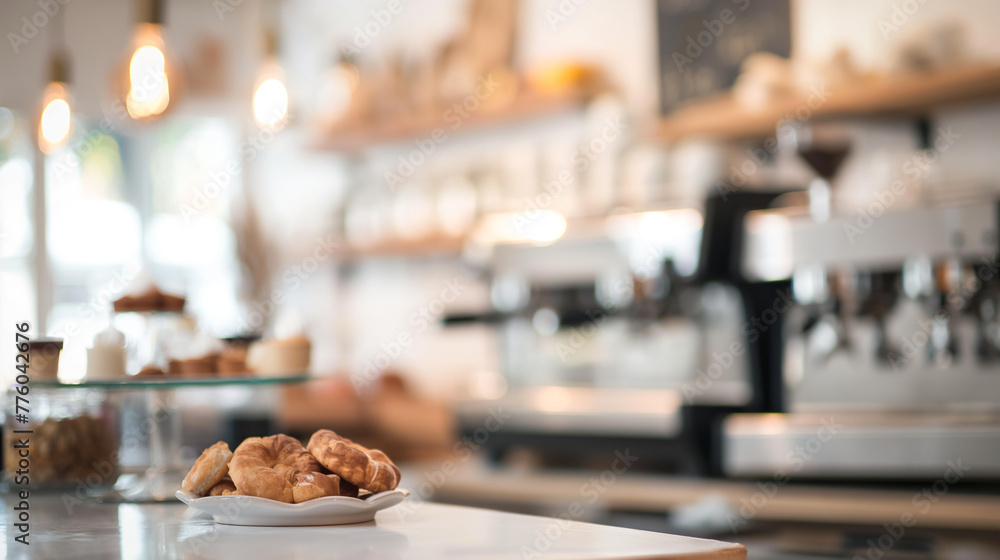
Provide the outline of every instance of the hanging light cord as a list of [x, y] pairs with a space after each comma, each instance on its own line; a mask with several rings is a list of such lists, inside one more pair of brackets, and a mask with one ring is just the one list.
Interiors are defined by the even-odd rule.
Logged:
[[66, 37], [65, 10], [69, 7], [64, 5], [63, 10], [54, 17], [56, 23], [49, 33], [50, 55], [49, 81], [53, 82], [68, 83], [70, 79], [67, 55], [68, 50]]

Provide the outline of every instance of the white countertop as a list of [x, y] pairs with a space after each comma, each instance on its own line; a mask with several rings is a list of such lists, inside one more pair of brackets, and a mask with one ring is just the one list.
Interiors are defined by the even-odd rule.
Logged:
[[78, 505], [69, 512], [58, 495], [31, 495], [29, 547], [15, 542], [12, 495], [4, 494], [2, 524], [5, 537], [0, 544], [0, 558], [121, 558], [126, 560], [154, 558], [287, 559], [333, 558], [368, 559], [498, 559], [503, 558], [600, 559], [745, 560], [745, 548], [735, 544], [547, 518], [428, 503], [405, 503], [378, 513], [375, 522], [344, 526], [274, 528], [217, 525], [209, 516], [188, 509], [184, 504], [98, 504]]

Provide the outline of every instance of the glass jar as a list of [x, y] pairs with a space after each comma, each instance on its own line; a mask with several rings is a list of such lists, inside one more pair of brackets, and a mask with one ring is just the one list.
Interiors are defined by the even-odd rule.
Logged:
[[[3, 456], [4, 460], [3, 480], [9, 484], [34, 488], [82, 488], [86, 491], [113, 485], [119, 473], [118, 455], [120, 430], [117, 409], [110, 400], [107, 392], [100, 389], [31, 387], [28, 399], [27, 423], [22, 423], [16, 414], [15, 403], [17, 394], [13, 388], [6, 390], [4, 402], [5, 419]], [[21, 454], [27, 439], [27, 469]], [[26, 469], [27, 481], [20, 478]]]

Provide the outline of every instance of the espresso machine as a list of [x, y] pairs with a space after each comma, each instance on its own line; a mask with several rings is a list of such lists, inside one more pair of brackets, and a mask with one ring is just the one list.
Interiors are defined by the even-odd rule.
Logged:
[[532, 456], [546, 465], [607, 467], [602, 462], [615, 451], [627, 448], [643, 457], [641, 470], [715, 476], [721, 472], [721, 421], [733, 412], [775, 412], [782, 401], [780, 379], [771, 373], [780, 370], [781, 326], [772, 322], [748, 332], [740, 327], [790, 293], [788, 280], [759, 281], [746, 278], [740, 268], [744, 218], [753, 211], [770, 207], [782, 192], [742, 192], [710, 197], [693, 205], [643, 213], [615, 215], [587, 224], [577, 223], [556, 240], [541, 243], [528, 240], [490, 245], [487, 261], [492, 285], [492, 308], [484, 313], [446, 317], [445, 324], [484, 320], [495, 325], [500, 349], [503, 390], [496, 397], [471, 399], [456, 405], [456, 416], [463, 432], [470, 438], [497, 407], [511, 413], [508, 421], [482, 444], [496, 461]]
[[746, 222], [747, 245], [742, 265], [751, 278], [790, 278], [794, 302], [784, 312], [782, 378], [784, 401], [781, 413], [762, 414], [744, 413], [727, 416], [723, 430], [723, 469], [729, 477], [770, 477], [779, 472], [790, 478], [846, 480], [936, 480], [957, 464], [966, 478], [994, 482], [1000, 478], [1000, 262], [998, 256], [1000, 201], [893, 209], [874, 196], [871, 205], [853, 214], [817, 219], [798, 209], [777, 209], [751, 213]]
[[[593, 220], [574, 220], [556, 240], [512, 239], [486, 244], [485, 266], [491, 280], [490, 308], [480, 313], [446, 316], [445, 326], [472, 321], [490, 323], [496, 332], [502, 390], [454, 405], [460, 429], [472, 438], [493, 409], [511, 413], [501, 428], [481, 444], [494, 461], [510, 463], [531, 458], [540, 465], [557, 466], [589, 465], [604, 468], [605, 457], [625, 448], [644, 457], [641, 468], [689, 471], [694, 468], [679, 449], [682, 401], [679, 388], [698, 364], [699, 331], [690, 318], [684, 283], [698, 257], [702, 217], [696, 208], [681, 207], [640, 214], [625, 214]], [[658, 232], [669, 231], [668, 241], [646, 242]]]

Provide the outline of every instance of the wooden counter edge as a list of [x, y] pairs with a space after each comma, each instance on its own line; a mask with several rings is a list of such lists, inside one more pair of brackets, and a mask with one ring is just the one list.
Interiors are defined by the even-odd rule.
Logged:
[[642, 556], [622, 558], [622, 560], [747, 560], [747, 550], [744, 545], [736, 543], [727, 543], [723, 541], [715, 541], [731, 546], [717, 551], [709, 551], [694, 553], [686, 553], [679, 555], [672, 554], [668, 555]]

